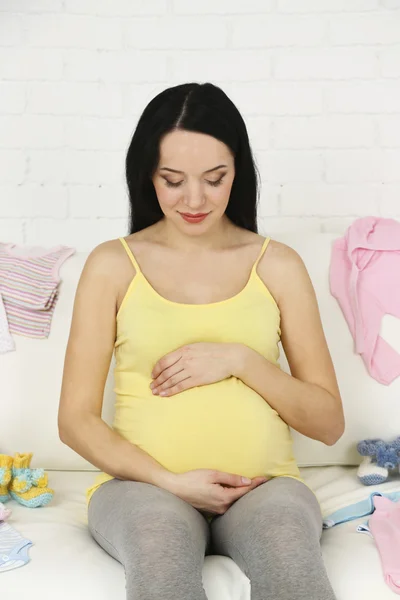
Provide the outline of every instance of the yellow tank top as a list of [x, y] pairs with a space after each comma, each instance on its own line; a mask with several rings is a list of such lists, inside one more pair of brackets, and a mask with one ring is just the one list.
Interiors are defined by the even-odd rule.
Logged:
[[[173, 302], [158, 294], [145, 277], [125, 239], [119, 238], [136, 270], [117, 314], [117, 328], [115, 346], [115, 413], [113, 429], [124, 438], [144, 450], [170, 471], [178, 473], [200, 468], [215, 469], [252, 478], [256, 476], [290, 476], [303, 482], [292, 451], [292, 437], [289, 427], [263, 397], [235, 376], [207, 385], [197, 386], [168, 397], [153, 395], [150, 388], [152, 368], [162, 356], [184, 345], [197, 342], [240, 343], [247, 345], [279, 367], [280, 311], [273, 297], [255, 270], [270, 240], [266, 237], [246, 285], [236, 296], [221, 301], [205, 304], [189, 304]], [[114, 477], [101, 472], [86, 492], [87, 504], [97, 488]]]

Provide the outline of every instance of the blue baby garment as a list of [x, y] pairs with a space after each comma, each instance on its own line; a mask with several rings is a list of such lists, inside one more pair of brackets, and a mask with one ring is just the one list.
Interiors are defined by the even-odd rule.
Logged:
[[375, 509], [373, 501], [373, 496], [383, 496], [394, 502], [400, 501], [400, 492], [383, 493], [375, 491], [370, 494], [369, 497], [350, 505], [336, 511], [330, 515], [325, 517], [323, 521], [323, 529], [328, 529], [338, 524], [350, 521], [373, 513]]
[[28, 548], [34, 544], [29, 539], [24, 538], [12, 527], [7, 522], [0, 521], [0, 572], [10, 570], [25, 565], [30, 559], [28, 555]]

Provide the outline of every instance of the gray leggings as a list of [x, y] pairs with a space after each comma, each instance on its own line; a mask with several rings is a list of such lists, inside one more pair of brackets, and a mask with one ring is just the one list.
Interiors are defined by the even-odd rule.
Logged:
[[114, 479], [103, 484], [95, 491], [89, 504], [88, 514], [89, 530], [95, 541], [109, 554], [124, 566], [126, 580], [127, 600], [207, 600], [202, 583], [202, 569], [205, 555], [218, 554], [231, 557], [250, 580], [252, 600], [336, 600], [328, 578], [321, 552], [322, 517], [319, 505], [315, 497], [306, 485], [292, 478], [276, 477], [252, 490], [233, 503], [223, 515], [215, 516], [210, 525], [203, 513], [175, 495], [152, 484]]

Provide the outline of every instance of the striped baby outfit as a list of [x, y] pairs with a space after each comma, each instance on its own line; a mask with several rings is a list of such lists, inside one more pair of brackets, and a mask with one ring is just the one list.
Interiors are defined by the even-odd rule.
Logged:
[[28, 552], [29, 548], [33, 545], [32, 541], [23, 537], [20, 533], [7, 523], [0, 521], [0, 572], [6, 571], [23, 566], [29, 562], [30, 558]]
[[75, 253], [75, 249], [61, 245], [39, 253], [32, 250], [22, 253], [15, 252], [16, 244], [8, 244], [0, 243], [0, 291], [8, 320], [9, 332], [33, 338], [47, 338], [50, 332], [51, 322], [59, 291], [58, 287], [60, 282], [59, 271], [60, 267], [66, 259]]

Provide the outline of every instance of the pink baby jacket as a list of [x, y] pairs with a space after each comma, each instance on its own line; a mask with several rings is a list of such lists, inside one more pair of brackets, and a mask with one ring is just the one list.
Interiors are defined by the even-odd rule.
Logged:
[[379, 552], [385, 580], [387, 584], [395, 593], [400, 594], [400, 504], [396, 503], [385, 497], [374, 496], [373, 500], [375, 509], [368, 523], [370, 531], [374, 539]]
[[400, 318], [400, 224], [397, 220], [371, 216], [367, 216], [354, 221], [343, 236], [333, 242], [329, 277], [331, 294], [337, 299], [355, 342], [355, 351], [361, 355], [370, 375], [379, 382], [387, 385], [400, 375], [400, 354], [379, 335], [382, 318], [386, 313]]

